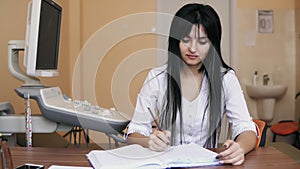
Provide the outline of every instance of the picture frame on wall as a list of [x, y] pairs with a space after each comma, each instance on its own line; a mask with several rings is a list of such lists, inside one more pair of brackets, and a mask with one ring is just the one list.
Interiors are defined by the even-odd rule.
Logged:
[[258, 10], [257, 14], [258, 22], [258, 32], [261, 33], [273, 33], [274, 31], [273, 10]]

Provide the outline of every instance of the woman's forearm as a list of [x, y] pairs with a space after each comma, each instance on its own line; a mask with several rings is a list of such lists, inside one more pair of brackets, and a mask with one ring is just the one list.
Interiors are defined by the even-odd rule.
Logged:
[[137, 133], [133, 133], [129, 135], [127, 139], [127, 144], [138, 144], [143, 146], [144, 147], [148, 148], [149, 146], [148, 141], [149, 143], [149, 137], [147, 137]]
[[226, 140], [223, 145], [224, 149], [225, 147], [224, 151], [220, 152], [219, 155], [220, 163], [224, 164], [241, 165], [245, 160], [245, 154], [246, 154], [255, 148], [256, 142], [257, 141], [255, 132], [249, 131], [244, 131], [246, 132], [242, 132], [235, 140]]
[[252, 131], [246, 131], [242, 133], [237, 137], [236, 142], [240, 144], [241, 148], [244, 150], [244, 154], [246, 154], [255, 148], [256, 143], [257, 139], [257, 138], [256, 134]]

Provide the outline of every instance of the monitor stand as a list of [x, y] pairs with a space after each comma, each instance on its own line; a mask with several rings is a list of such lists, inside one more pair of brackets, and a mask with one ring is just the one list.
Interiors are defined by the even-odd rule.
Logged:
[[19, 65], [19, 53], [20, 51], [24, 51], [25, 47], [25, 43], [24, 40], [10, 40], [8, 43], [8, 68], [12, 75], [24, 83], [22, 86], [43, 86], [38, 78], [26, 75], [27, 74], [23, 71], [21, 69]]

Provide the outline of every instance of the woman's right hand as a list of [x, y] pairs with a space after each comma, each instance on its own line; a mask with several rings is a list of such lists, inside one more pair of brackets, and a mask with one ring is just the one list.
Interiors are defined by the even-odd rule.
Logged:
[[148, 145], [149, 143], [149, 149], [153, 150], [154, 151], [163, 151], [167, 149], [170, 145], [170, 140], [171, 132], [166, 130], [162, 131], [156, 130], [150, 135]]

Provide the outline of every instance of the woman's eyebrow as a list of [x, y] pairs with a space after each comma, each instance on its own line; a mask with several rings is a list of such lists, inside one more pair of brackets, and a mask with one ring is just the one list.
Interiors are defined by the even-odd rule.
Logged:
[[191, 36], [190, 35], [187, 35], [183, 36], [183, 38], [191, 38]]

